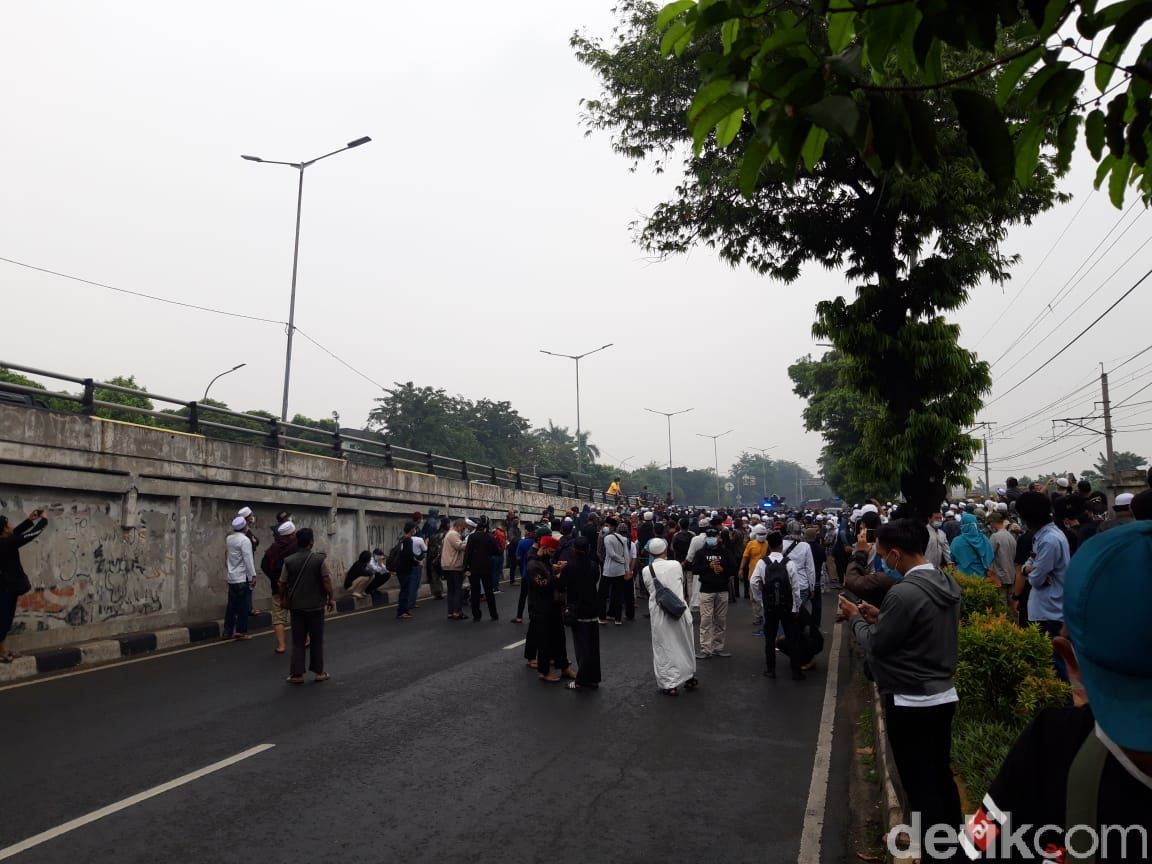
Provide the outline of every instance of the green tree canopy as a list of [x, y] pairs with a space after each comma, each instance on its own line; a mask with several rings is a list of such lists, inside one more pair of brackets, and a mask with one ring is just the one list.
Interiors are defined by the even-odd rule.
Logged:
[[[991, 382], [988, 366], [958, 344], [959, 330], [942, 316], [961, 307], [979, 282], [1004, 280], [1014, 259], [999, 250], [1008, 226], [1031, 220], [1055, 201], [1051, 151], [1041, 151], [1030, 185], [993, 185], [973, 156], [957, 108], [946, 93], [926, 92], [939, 162], [880, 163], [864, 156], [849, 138], [830, 137], [805, 150], [810, 128], [798, 134], [800, 161], [754, 160], [751, 172], [739, 152], [762, 141], [760, 125], [745, 117], [743, 100], [729, 103], [723, 133], [701, 135], [685, 122], [725, 46], [740, 30], [694, 29], [672, 60], [663, 59], [660, 41], [665, 29], [652, 2], [622, 0], [614, 38], [608, 41], [578, 34], [572, 39], [578, 58], [600, 75], [602, 94], [584, 103], [588, 127], [611, 132], [613, 147], [636, 163], [649, 158], [660, 172], [685, 153], [682, 179], [672, 196], [636, 225], [637, 243], [658, 257], [685, 252], [699, 243], [714, 248], [727, 263], [748, 266], [777, 281], [794, 282], [808, 263], [843, 270], [856, 296], [818, 304], [814, 335], [831, 343], [849, 360], [844, 383], [878, 406], [878, 414], [860, 430], [859, 459], [874, 461], [882, 476], [898, 476], [905, 496], [917, 510], [929, 512], [942, 498], [946, 483], [962, 478], [978, 444], [961, 430], [972, 423]], [[749, 30], [768, 40], [774, 33], [799, 52], [827, 52], [827, 34], [817, 25]], [[782, 82], [803, 69], [776, 65], [771, 49], [761, 55]], [[698, 12], [735, 8], [734, 2], [690, 4]], [[974, 69], [974, 58], [957, 57], [956, 69]]]
[[[952, 115], [977, 166], [1001, 189], [1033, 181], [1044, 143], [1058, 146], [1060, 171], [1066, 170], [1083, 127], [1084, 144], [1098, 164], [1097, 186], [1107, 177], [1113, 203], [1120, 206], [1129, 183], [1152, 195], [1152, 178], [1146, 170], [1152, 135], [1152, 43], [1133, 41], [1152, 16], [1152, 4], [1144, 0], [1022, 0], [1013, 3], [984, 0], [783, 0], [676, 0], [662, 9], [657, 25], [664, 55], [698, 57], [700, 74], [687, 115], [697, 152], [713, 133], [720, 147], [734, 146], [743, 153], [741, 172], [745, 194], [752, 195], [761, 166], [769, 162], [793, 177], [816, 166], [833, 141], [849, 149], [879, 177], [894, 169], [938, 168], [949, 159], [940, 137], [941, 111]], [[1082, 97], [1080, 89], [1091, 71], [1093, 93]], [[756, 129], [753, 135], [737, 134], [746, 125]]]
[[[1149, 464], [1147, 459], [1131, 451], [1118, 451], [1113, 453], [1113, 463], [1116, 471], [1139, 469]], [[1100, 475], [1107, 476], [1107, 460], [1105, 454], [1100, 453], [1094, 467]]]
[[[135, 392], [126, 393], [104, 387], [97, 387], [94, 392], [94, 400], [139, 409], [154, 410], [154, 405], [147, 395], [147, 390], [136, 382], [134, 375], [114, 377], [103, 383]], [[113, 408], [98, 407], [95, 413], [98, 417], [143, 425], [155, 426], [159, 425], [156, 419], [136, 411]]]

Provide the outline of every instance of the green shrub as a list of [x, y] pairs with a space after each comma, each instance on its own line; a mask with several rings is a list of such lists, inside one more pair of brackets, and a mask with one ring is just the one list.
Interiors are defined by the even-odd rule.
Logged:
[[1040, 673], [1025, 678], [1021, 685], [1015, 709], [1017, 716], [1027, 722], [1038, 713], [1047, 708], [1067, 704], [1071, 691], [1070, 686], [1059, 679], [1052, 668], [1047, 668]]
[[1001, 588], [984, 578], [960, 575], [953, 568], [951, 571], [961, 589], [961, 620], [966, 621], [974, 614], [1002, 614], [1007, 612]]
[[1055, 676], [1052, 666], [1052, 649], [1050, 640], [1035, 627], [1021, 628], [1003, 616], [973, 612], [959, 631], [956, 684], [961, 700], [961, 710], [982, 718], [1009, 722], [1030, 719], [1036, 711], [1049, 705], [1063, 703], [1069, 691]]
[[1020, 732], [1020, 726], [1013, 722], [1005, 722], [969, 716], [961, 716], [956, 719], [953, 728], [953, 767], [961, 776], [965, 784], [967, 812], [972, 812], [983, 799]]

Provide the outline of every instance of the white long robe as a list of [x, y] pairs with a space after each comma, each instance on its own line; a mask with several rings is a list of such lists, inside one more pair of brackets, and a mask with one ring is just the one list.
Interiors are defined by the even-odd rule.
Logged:
[[[695, 676], [696, 669], [692, 612], [686, 611], [680, 619], [671, 618], [656, 602], [656, 593], [649, 567], [644, 566], [642, 575], [649, 593], [654, 669], [658, 685], [662, 689], [678, 688]], [[683, 571], [679, 562], [656, 558], [651, 564], [659, 581], [680, 599], [685, 600]]]

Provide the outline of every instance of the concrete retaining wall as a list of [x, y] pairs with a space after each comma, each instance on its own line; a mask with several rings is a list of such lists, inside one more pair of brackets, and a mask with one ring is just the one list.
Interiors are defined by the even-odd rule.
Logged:
[[[316, 547], [331, 554], [333, 572], [342, 575], [361, 549], [392, 546], [411, 512], [437, 506], [442, 514], [482, 514], [501, 519], [509, 507], [517, 507], [529, 520], [550, 503], [559, 510], [581, 502], [538, 493], [446, 479], [406, 470], [373, 468], [333, 458], [214, 440], [195, 435], [31, 408], [0, 407], [0, 512], [19, 523], [30, 510], [45, 507], [51, 520], [44, 534], [21, 551], [34, 590], [20, 599], [11, 643], [16, 650], [47, 647], [218, 618], [225, 604], [224, 541], [237, 510], [246, 504], [255, 511], [260, 541], [257, 560], [270, 541], [276, 511], [291, 510], [295, 524], [316, 531]], [[261, 574], [255, 604], [267, 609], [271, 588]]]

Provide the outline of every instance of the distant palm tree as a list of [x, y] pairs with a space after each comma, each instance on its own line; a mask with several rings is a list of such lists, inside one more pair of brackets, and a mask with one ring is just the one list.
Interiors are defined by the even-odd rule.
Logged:
[[580, 460], [583, 464], [594, 464], [600, 455], [600, 451], [597, 446], [589, 442], [590, 433], [586, 430], [581, 432], [577, 435], [576, 442], [576, 450], [579, 456]]

